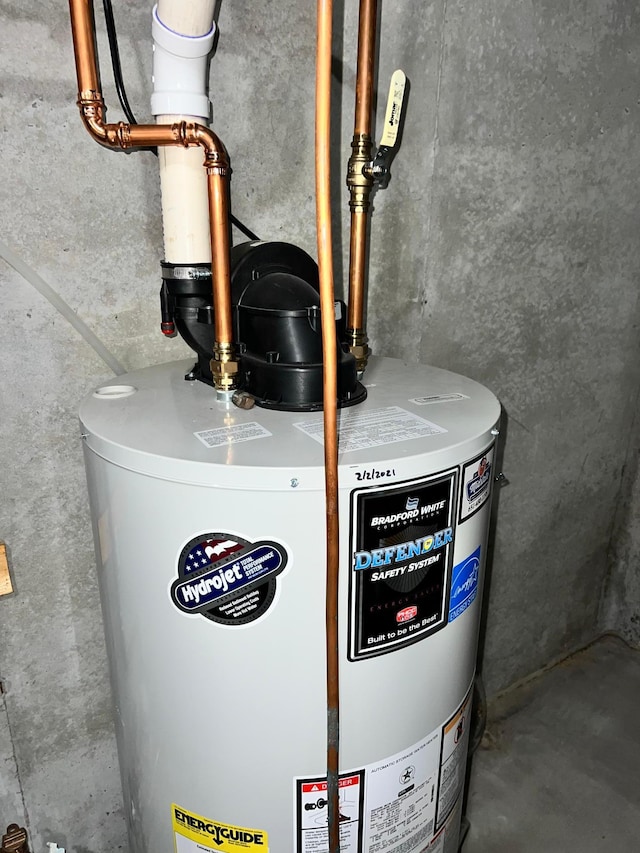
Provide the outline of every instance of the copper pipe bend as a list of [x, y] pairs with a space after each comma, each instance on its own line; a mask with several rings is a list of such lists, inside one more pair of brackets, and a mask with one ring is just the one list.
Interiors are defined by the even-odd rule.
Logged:
[[95, 29], [92, 0], [69, 0], [79, 94], [77, 102], [84, 125], [93, 139], [104, 147], [123, 150], [164, 146], [202, 147], [204, 154], [204, 166], [207, 171], [211, 241], [213, 294], [215, 318], [215, 341], [211, 366], [216, 390], [227, 393], [235, 389], [238, 370], [234, 345], [231, 305], [230, 268], [229, 189], [230, 167], [227, 151], [218, 136], [207, 127], [196, 123], [183, 121], [168, 125], [133, 125], [125, 123], [110, 124], [105, 122], [106, 108], [100, 90], [95, 44]]

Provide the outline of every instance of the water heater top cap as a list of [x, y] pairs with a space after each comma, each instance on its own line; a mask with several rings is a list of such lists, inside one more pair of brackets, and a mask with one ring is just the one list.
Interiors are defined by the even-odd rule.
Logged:
[[[192, 362], [184, 361], [145, 368], [101, 386], [128, 384], [136, 393], [87, 395], [79, 410], [86, 447], [114, 464], [155, 477], [208, 486], [261, 489], [289, 489], [292, 478], [299, 481], [299, 489], [324, 489], [322, 412], [285, 412], [255, 408], [247, 410], [217, 402], [209, 386], [183, 381]], [[425, 365], [408, 365], [397, 359], [372, 358], [366, 376], [368, 399], [360, 405], [339, 412], [339, 452], [340, 476], [344, 482], [364, 467], [406, 469], [409, 476], [419, 460], [441, 468], [481, 452], [495, 440], [492, 434], [500, 418], [500, 403], [488, 389], [468, 378]]]

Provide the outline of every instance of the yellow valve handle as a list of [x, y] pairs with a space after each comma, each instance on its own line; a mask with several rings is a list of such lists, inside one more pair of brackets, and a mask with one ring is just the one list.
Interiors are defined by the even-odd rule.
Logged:
[[380, 144], [380, 148], [392, 148], [396, 145], [400, 121], [401, 117], [406, 84], [406, 74], [401, 70], [396, 70], [393, 74], [391, 78], [384, 123], [384, 129]]
[[406, 76], [402, 70], [396, 70], [393, 74], [391, 79], [384, 123], [384, 129], [378, 149], [373, 160], [365, 169], [365, 173], [382, 189], [387, 187], [390, 176], [390, 166], [397, 149], [399, 129], [402, 114], [406, 83]]

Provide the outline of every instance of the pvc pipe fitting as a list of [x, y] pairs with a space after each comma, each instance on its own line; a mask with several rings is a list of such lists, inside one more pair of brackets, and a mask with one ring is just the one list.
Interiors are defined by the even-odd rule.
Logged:
[[153, 78], [154, 89], [151, 99], [151, 110], [153, 115], [184, 115], [198, 117], [208, 121], [210, 117], [211, 104], [207, 95], [208, 56], [212, 49], [217, 25], [213, 23], [210, 31], [204, 35], [193, 37], [179, 34], [170, 29], [158, 18], [157, 4], [153, 9], [152, 26], [153, 44]]

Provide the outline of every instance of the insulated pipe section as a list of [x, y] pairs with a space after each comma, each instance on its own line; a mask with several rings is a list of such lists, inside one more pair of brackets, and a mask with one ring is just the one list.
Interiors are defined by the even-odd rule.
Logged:
[[[208, 96], [208, 59], [215, 37], [215, 27], [213, 23], [214, 3], [210, 0], [196, 0], [186, 3], [176, 0], [160, 0], [153, 10], [152, 31], [154, 41], [153, 74], [154, 89], [151, 100], [151, 111], [159, 124], [172, 124], [178, 120], [204, 124], [209, 122], [211, 108]], [[207, 182], [196, 150], [165, 147], [158, 151], [161, 191], [165, 260], [171, 263], [206, 264], [212, 260], [209, 233], [209, 208]]]
[[339, 665], [338, 602], [339, 556], [337, 391], [337, 343], [334, 304], [334, 280], [331, 233], [330, 174], [330, 107], [332, 42], [332, 0], [317, 0], [316, 114], [315, 141], [316, 202], [317, 235], [323, 357], [323, 387], [324, 455], [326, 510], [326, 671], [327, 693], [327, 784], [329, 853], [340, 853], [339, 823]]
[[360, 0], [354, 134], [352, 141], [352, 154], [349, 160], [347, 174], [347, 184], [350, 194], [351, 225], [347, 330], [347, 345], [356, 359], [357, 369], [360, 374], [366, 369], [369, 353], [368, 340], [364, 324], [364, 306], [366, 254], [370, 197], [374, 182], [370, 170], [372, 159], [371, 119], [373, 94], [373, 83], [377, 14], [377, 0]]
[[93, 7], [91, 0], [70, 0], [71, 21], [79, 91], [78, 104], [85, 127], [95, 140], [105, 147], [122, 149], [173, 146], [184, 148], [197, 147], [203, 148], [210, 224], [209, 235], [212, 262], [213, 296], [215, 315], [215, 340], [211, 365], [215, 387], [219, 395], [228, 397], [235, 388], [238, 369], [233, 342], [230, 288], [230, 247], [228, 205], [229, 159], [223, 144], [211, 130], [197, 123], [184, 121], [163, 125], [132, 125], [121, 122], [117, 124], [105, 124], [106, 109], [100, 91], [98, 67], [96, 58]]

